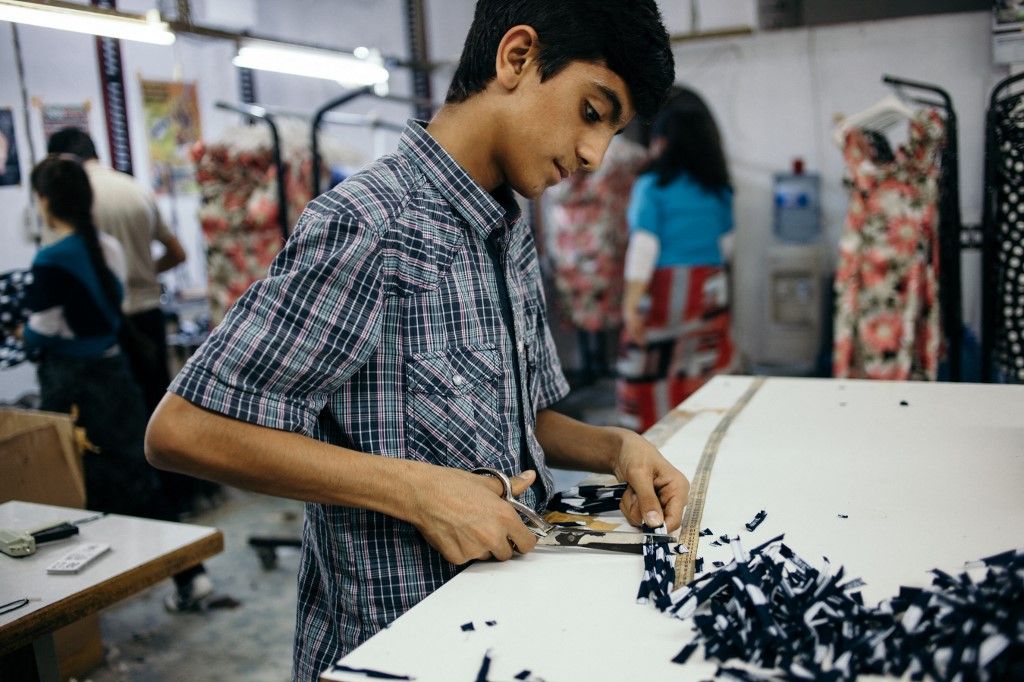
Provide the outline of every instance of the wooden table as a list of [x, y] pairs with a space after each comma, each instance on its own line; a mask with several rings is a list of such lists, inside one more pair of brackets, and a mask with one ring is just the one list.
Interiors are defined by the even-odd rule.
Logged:
[[[788, 546], [819, 566], [823, 555], [868, 582], [862, 593], [869, 604], [894, 595], [900, 585], [929, 585], [931, 567], [958, 573], [965, 562], [1024, 544], [1024, 386], [846, 381], [772, 378], [767, 380], [727, 430], [713, 469], [702, 524], [718, 533], [739, 534], [746, 548], [784, 532]], [[506, 563], [482, 562], [472, 566], [342, 660], [345, 665], [413, 676], [421, 682], [475, 679], [485, 652], [492, 653], [491, 680], [509, 680], [525, 668], [544, 679], [556, 681], [706, 679], [714, 675], [715, 665], [698, 660], [682, 667], [669, 661], [692, 637], [692, 623], [669, 618], [634, 601], [642, 573], [642, 561], [638, 556], [545, 547]], [[701, 389], [649, 432], [669, 460], [691, 477], [712, 430], [754, 380], [747, 377], [718, 377]], [[729, 547], [710, 547], [705, 537], [696, 552], [707, 561], [732, 559]], [[742, 527], [761, 509], [767, 510], [767, 519], [752, 534]], [[366, 680], [325, 670], [322, 680]], [[463, 633], [459, 625], [473, 621], [477, 630]]]
[[[68, 539], [39, 545], [36, 553], [28, 557], [14, 558], [0, 554], [0, 604], [26, 597], [32, 598], [28, 605], [0, 617], [0, 656], [12, 655], [16, 661], [32, 649], [40, 679], [58, 679], [52, 639], [53, 631], [129, 596], [194, 565], [223, 550], [223, 536], [219, 530], [193, 525], [158, 521], [118, 515], [109, 515], [82, 525], [79, 534]], [[49, 522], [74, 521], [95, 515], [85, 510], [14, 501], [0, 505], [0, 527], [11, 529], [37, 528]], [[86, 542], [106, 542], [112, 549], [75, 575], [48, 575], [45, 568], [68, 552], [73, 546]]]

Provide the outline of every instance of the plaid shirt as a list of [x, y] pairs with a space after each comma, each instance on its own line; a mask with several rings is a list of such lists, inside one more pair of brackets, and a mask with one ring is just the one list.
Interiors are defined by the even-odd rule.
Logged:
[[[539, 470], [539, 481], [523, 499], [539, 508], [553, 489], [551, 476], [533, 430], [537, 413], [568, 393], [548, 326], [533, 235], [507, 188], [498, 193], [500, 202], [474, 182], [418, 122], [409, 123], [397, 153], [382, 158], [308, 205], [266, 279], [253, 284], [174, 381], [169, 390], [197, 405], [243, 421], [294, 432], [359, 451], [459, 468], [490, 466], [512, 474], [528, 466]], [[412, 525], [382, 514], [338, 506], [307, 503], [299, 584], [294, 677], [315, 680], [321, 671], [449, 580], [460, 570], [427, 544]], [[514, 324], [511, 336], [503, 323], [497, 275], [485, 243], [489, 237], [498, 241]]]

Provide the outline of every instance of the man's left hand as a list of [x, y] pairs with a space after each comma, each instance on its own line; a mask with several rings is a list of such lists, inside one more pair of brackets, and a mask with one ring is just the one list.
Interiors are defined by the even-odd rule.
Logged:
[[628, 484], [620, 505], [621, 510], [632, 525], [639, 526], [644, 523], [652, 527], [659, 527], [663, 521], [670, 533], [680, 528], [682, 513], [689, 495], [689, 481], [682, 473], [666, 460], [657, 448], [639, 434], [628, 432], [623, 438], [622, 446], [614, 461], [613, 472], [617, 479]]

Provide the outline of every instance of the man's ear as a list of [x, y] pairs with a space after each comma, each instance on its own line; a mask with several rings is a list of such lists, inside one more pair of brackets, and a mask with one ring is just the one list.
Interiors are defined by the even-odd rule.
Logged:
[[499, 44], [496, 56], [496, 82], [502, 89], [510, 91], [515, 89], [522, 80], [525, 74], [536, 65], [536, 59], [539, 52], [539, 41], [537, 33], [533, 27], [526, 25], [517, 25], [508, 30]]

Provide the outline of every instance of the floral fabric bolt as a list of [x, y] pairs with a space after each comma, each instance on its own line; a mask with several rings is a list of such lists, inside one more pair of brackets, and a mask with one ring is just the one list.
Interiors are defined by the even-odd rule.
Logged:
[[[278, 219], [276, 188], [277, 175], [270, 149], [236, 150], [229, 144], [205, 144], [199, 141], [191, 151], [202, 199], [199, 217], [207, 248], [208, 293], [213, 324], [219, 323], [227, 311], [252, 283], [265, 277], [271, 263], [283, 245]], [[288, 224], [293, 225], [310, 198], [311, 157], [293, 152], [285, 155]]]
[[940, 351], [938, 205], [938, 158], [944, 141], [945, 125], [936, 110], [921, 110], [910, 122], [909, 142], [896, 151], [894, 160], [884, 163], [875, 158], [864, 132], [854, 129], [847, 133], [844, 156], [852, 187], [849, 208], [840, 242], [840, 257], [835, 279], [835, 337], [833, 351], [833, 375], [838, 378], [860, 378], [886, 380], [936, 380]]

